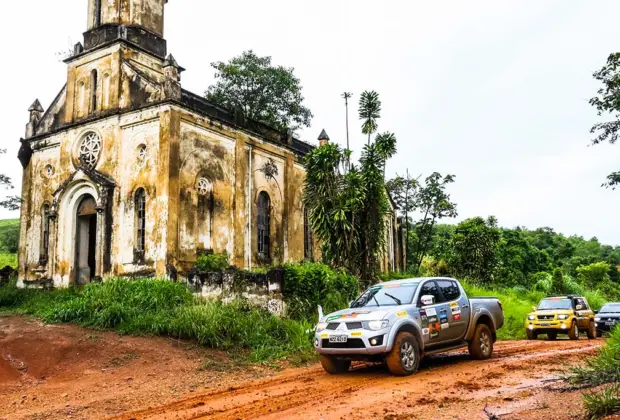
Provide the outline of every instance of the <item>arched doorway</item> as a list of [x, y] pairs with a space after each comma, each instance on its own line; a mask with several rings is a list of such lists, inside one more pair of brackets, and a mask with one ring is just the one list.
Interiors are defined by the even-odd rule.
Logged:
[[96, 202], [92, 195], [86, 194], [81, 200], [77, 208], [76, 220], [75, 253], [75, 283], [81, 285], [90, 283], [96, 275], [96, 245], [97, 217]]

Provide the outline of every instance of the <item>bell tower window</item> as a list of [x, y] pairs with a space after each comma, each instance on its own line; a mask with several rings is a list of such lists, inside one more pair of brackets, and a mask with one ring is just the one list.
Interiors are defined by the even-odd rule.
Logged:
[[91, 75], [91, 98], [90, 109], [91, 113], [96, 112], [97, 110], [97, 93], [98, 77], [97, 70], [92, 70]]

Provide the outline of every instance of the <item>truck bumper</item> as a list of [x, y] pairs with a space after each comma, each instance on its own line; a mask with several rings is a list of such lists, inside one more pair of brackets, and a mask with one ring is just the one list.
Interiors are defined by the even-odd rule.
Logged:
[[[365, 330], [341, 331], [324, 330], [315, 334], [314, 345], [317, 352], [328, 355], [352, 355], [374, 355], [387, 353], [390, 327], [385, 329], [376, 331]], [[346, 337], [346, 342], [330, 342], [330, 337], [338, 337]]]
[[544, 334], [549, 332], [553, 332], [561, 334], [567, 334], [571, 326], [571, 320], [563, 321], [556, 321], [540, 322], [536, 321], [529, 321], [526, 325], [526, 329], [537, 333]]

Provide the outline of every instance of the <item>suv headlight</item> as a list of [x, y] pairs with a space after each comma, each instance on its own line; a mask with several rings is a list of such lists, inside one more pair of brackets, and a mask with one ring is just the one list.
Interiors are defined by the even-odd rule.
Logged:
[[529, 315], [528, 318], [530, 320], [535, 320], [535, 315]]
[[558, 315], [558, 320], [564, 320], [568, 319], [569, 316], [567, 315]]
[[316, 332], [318, 332], [322, 331], [326, 329], [328, 324], [327, 322], [319, 322], [316, 327]]
[[389, 321], [387, 320], [380, 320], [378, 321], [369, 321], [368, 324], [368, 329], [373, 330], [373, 331], [380, 330], [387, 327], [389, 325]]
[[597, 322], [601, 321], [601, 318], [599, 317], [595, 317], [595, 321]]

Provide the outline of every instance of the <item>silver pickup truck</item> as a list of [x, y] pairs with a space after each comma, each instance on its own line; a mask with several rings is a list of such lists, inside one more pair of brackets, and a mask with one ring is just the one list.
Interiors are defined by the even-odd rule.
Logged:
[[467, 346], [472, 357], [476, 359], [487, 359], [491, 357], [497, 330], [503, 326], [504, 318], [501, 302], [496, 298], [469, 298], [458, 281], [451, 278], [415, 278], [381, 283], [371, 287], [350, 304], [350, 308], [329, 314], [324, 316], [319, 306], [319, 322], [316, 327], [314, 344], [324, 369], [331, 374], [347, 372], [352, 360], [385, 361], [391, 373], [400, 376], [411, 375], [416, 371], [423, 356], [444, 352]]

